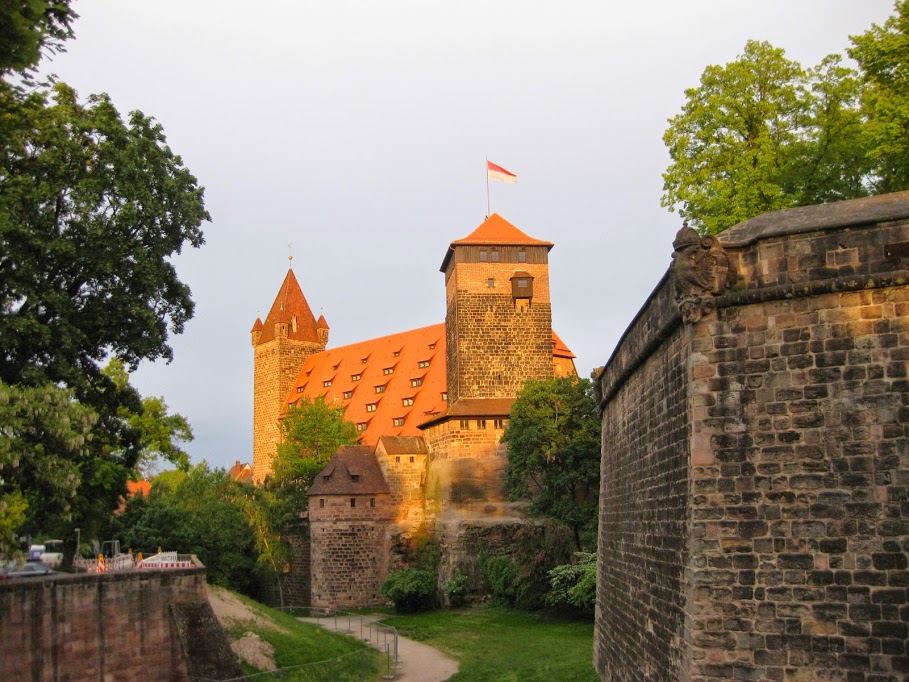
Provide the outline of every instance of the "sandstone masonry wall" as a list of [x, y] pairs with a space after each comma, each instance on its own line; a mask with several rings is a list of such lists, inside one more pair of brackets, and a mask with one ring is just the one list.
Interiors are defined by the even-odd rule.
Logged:
[[0, 638], [3, 654], [0, 658], [0, 679], [7, 681], [26, 680], [39, 681], [162, 680], [189, 681], [190, 677], [171, 610], [172, 606], [207, 600], [204, 571], [193, 568], [169, 571], [146, 571], [85, 575], [59, 575], [52, 578], [0, 582]]
[[[897, 195], [770, 214], [728, 231], [721, 237], [737, 281], [700, 319], [684, 323], [672, 308], [672, 283], [665, 278], [636, 318], [598, 382], [604, 427], [600, 554], [595, 664], [603, 680], [826, 680], [894, 682], [909, 676], [909, 288], [909, 194]], [[665, 609], [662, 619], [650, 620], [656, 604]]]

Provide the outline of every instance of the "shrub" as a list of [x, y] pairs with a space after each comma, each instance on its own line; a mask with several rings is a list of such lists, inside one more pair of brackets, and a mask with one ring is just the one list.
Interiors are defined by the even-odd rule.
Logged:
[[404, 569], [391, 574], [383, 583], [381, 587], [381, 594], [392, 601], [397, 611], [402, 612], [413, 612], [432, 608], [436, 602], [436, 577], [433, 572], [420, 569]]
[[551, 589], [546, 598], [546, 603], [551, 606], [558, 607], [573, 607], [592, 614], [595, 607], [596, 597], [596, 563], [597, 555], [593, 553], [579, 552], [574, 555], [574, 563], [557, 566], [549, 571]]
[[465, 604], [468, 590], [467, 577], [457, 572], [445, 585], [445, 592], [448, 598], [449, 602], [452, 606], [461, 606]]

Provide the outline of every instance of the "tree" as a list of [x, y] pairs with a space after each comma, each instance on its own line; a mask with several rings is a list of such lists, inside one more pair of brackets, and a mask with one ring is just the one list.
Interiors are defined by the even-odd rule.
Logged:
[[[194, 310], [188, 287], [180, 281], [169, 259], [186, 245], [202, 245], [201, 222], [208, 219], [200, 186], [168, 147], [160, 125], [140, 112], [133, 112], [125, 123], [106, 95], [92, 95], [83, 103], [66, 84], [13, 86], [14, 75], [27, 81], [42, 52], [61, 49], [75, 18], [68, 0], [21, 0], [0, 8], [0, 81], [0, 381], [9, 395], [16, 395], [16, 409], [0, 409], [0, 431], [25, 442], [17, 457], [0, 464], [0, 502], [8, 511], [29, 504], [28, 523], [47, 529], [49, 524], [112, 511], [143, 452], [167, 443], [150, 432], [148, 418], [159, 424], [167, 418], [165, 405], [147, 402], [144, 409], [137, 392], [126, 383], [120, 386], [101, 372], [100, 363], [113, 356], [134, 368], [142, 359], [172, 358], [167, 333], [179, 333]], [[170, 422], [171, 433], [189, 434], [180, 423]], [[180, 458], [177, 450], [158, 450], [166, 456]], [[80, 430], [91, 413], [90, 434]], [[125, 410], [146, 419], [123, 419]], [[57, 427], [68, 418], [73, 429]]]
[[512, 499], [526, 499], [531, 501], [530, 512], [558, 521], [571, 529], [578, 549], [582, 549], [582, 531], [596, 531], [600, 459], [600, 420], [590, 381], [573, 377], [556, 377], [544, 380], [528, 380], [514, 403], [502, 441], [508, 445], [505, 486]]
[[70, 0], [21, 0], [0, 4], [0, 75], [12, 71], [24, 72], [37, 64], [43, 50], [53, 51], [61, 50], [63, 41], [72, 37], [71, 23], [78, 17], [69, 6]]
[[665, 172], [662, 204], [672, 210], [680, 206], [679, 214], [700, 231], [713, 234], [762, 213], [794, 206], [867, 195], [869, 189], [867, 161], [861, 119], [857, 107], [861, 87], [855, 72], [842, 66], [837, 56], [827, 57], [819, 67], [805, 71], [797, 62], [787, 59], [783, 50], [766, 42], [748, 41], [743, 54], [726, 66], [708, 66], [703, 73], [699, 87], [686, 90], [683, 112], [673, 118], [663, 138], [673, 161]]
[[277, 452], [272, 464], [270, 485], [283, 491], [283, 495], [294, 500], [297, 506], [306, 507], [306, 494], [315, 477], [341, 446], [356, 443], [357, 433], [355, 425], [344, 418], [344, 408], [326, 404], [322, 398], [311, 399], [304, 396], [294, 405], [290, 407], [280, 424], [282, 439], [277, 448]]
[[863, 34], [851, 37], [853, 46], [846, 51], [859, 65], [865, 84], [862, 101], [862, 110], [867, 119], [866, 132], [870, 157], [874, 162], [874, 188], [881, 193], [909, 189], [909, 0], [896, 0], [895, 15], [890, 16], [882, 26], [874, 25]]

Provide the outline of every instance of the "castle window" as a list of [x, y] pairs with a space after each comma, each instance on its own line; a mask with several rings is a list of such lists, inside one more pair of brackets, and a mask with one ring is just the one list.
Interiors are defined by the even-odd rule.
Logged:
[[360, 476], [359, 474], [351, 474], [351, 478], [352, 482], [359, 482]]
[[469, 430], [469, 424], [470, 424], [469, 420], [464, 419], [460, 419], [460, 428], [463, 430]]
[[361, 377], [361, 374], [358, 373], [358, 374], [351, 375], [351, 381], [358, 382], [356, 381], [360, 381]]
[[325, 506], [325, 500], [324, 498], [320, 498], [319, 502], [320, 504], [320, 508], [324, 508]]
[[487, 281], [487, 287], [490, 288], [494, 288], [495, 286], [495, 279], [493, 278], [488, 278]]
[[491, 260], [494, 262], [499, 262], [500, 260], [500, 253], [497, 249], [493, 249], [491, 253]]
[[408, 407], [406, 406], [411, 406], [414, 404], [414, 400], [413, 396], [408, 398], [404, 398], [402, 401], [403, 406]]
[[435, 343], [430, 343], [428, 347], [430, 350], [435, 349], [436, 345]]
[[370, 506], [371, 508], [375, 508], [375, 498], [370, 498]]
[[415, 461], [415, 457], [414, 456], [410, 456], [409, 458], [409, 462], [412, 463], [416, 462]]
[[394, 373], [394, 367], [388, 367], [383, 370], [384, 375], [390, 375]]
[[351, 508], [355, 508], [356, 506], [356, 498], [350, 498], [350, 506]]
[[447, 401], [448, 399], [448, 393], [446, 392], [442, 392], [441, 397], [441, 398], [443, 401]]
[[400, 427], [404, 425], [405, 418], [394, 418], [393, 421], [393, 425], [396, 427]]
[[367, 357], [361, 358], [361, 364], [367, 364], [368, 359], [368, 355]]
[[366, 411], [369, 412], [375, 412], [377, 408], [377, 403], [373, 403], [371, 404], [367, 404], [366, 407]]
[[497, 429], [504, 429], [504, 419], [495, 419], [494, 422], [494, 428]]
[[429, 360], [419, 361], [418, 366], [420, 368], [427, 368], [431, 365]]
[[301, 393], [304, 391], [305, 387], [306, 386], [298, 386], [296, 390], [297, 393]]
[[332, 380], [327, 380], [323, 381], [323, 387], [330, 387], [332, 384]]
[[376, 386], [375, 387], [375, 392], [378, 394], [384, 393], [386, 389], [386, 385], [378, 385]]
[[395, 458], [395, 462], [398, 463], [400, 463], [400, 456], [396, 456]]
[[486, 428], [486, 420], [484, 419], [477, 419], [476, 422], [477, 428], [480, 430], [485, 430]]
[[519, 250], [518, 255], [518, 261], [521, 262], [526, 262], [526, 250], [522, 248], [522, 249]]
[[487, 250], [483, 249], [479, 251], [479, 260], [482, 262], [486, 262], [488, 259], [488, 254]]
[[517, 280], [517, 284], [518, 288], [527, 288], [529, 284], [528, 279], [526, 278], [518, 278]]
[[399, 357], [400, 355], [400, 351], [396, 351], [393, 353], [394, 357]]
[[351, 399], [353, 395], [353, 391], [351, 390], [352, 391], [347, 391], [343, 393], [343, 398], [346, 399]]
[[359, 433], [360, 432], [367, 430], [368, 426], [368, 422], [362, 422], [356, 424], [356, 429]]
[[323, 476], [323, 481], [325, 482], [329, 482], [331, 477], [330, 473], [329, 475], [327, 475]]
[[423, 381], [422, 377], [418, 377], [420, 378], [413, 378], [411, 381], [411, 387], [419, 387], [422, 385]]

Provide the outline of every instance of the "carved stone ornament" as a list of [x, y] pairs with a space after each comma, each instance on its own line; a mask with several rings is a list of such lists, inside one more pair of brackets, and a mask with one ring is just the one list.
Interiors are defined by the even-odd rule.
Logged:
[[726, 289], [732, 287], [736, 279], [736, 273], [732, 268], [728, 257], [716, 238], [712, 236], [702, 236], [686, 224], [679, 230], [673, 243], [674, 249], [671, 276], [675, 300], [678, 304], [684, 323], [696, 323], [715, 309], [715, 298]]

